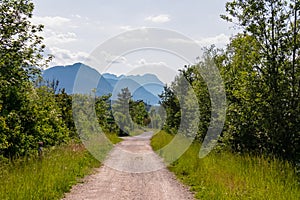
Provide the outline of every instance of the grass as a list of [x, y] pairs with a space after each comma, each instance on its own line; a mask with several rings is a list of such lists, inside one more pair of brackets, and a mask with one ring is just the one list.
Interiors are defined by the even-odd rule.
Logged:
[[123, 140], [119, 137], [118, 137], [116, 133], [107, 133], [105, 134], [107, 138], [111, 141], [111, 143], [115, 144], [120, 142]]
[[[199, 199], [260, 199], [296, 200], [300, 199], [300, 186], [293, 168], [289, 163], [280, 161], [273, 158], [266, 158], [261, 156], [237, 155], [228, 152], [216, 153], [212, 153], [203, 159], [199, 159], [198, 155], [200, 147], [199, 143], [193, 143], [187, 151], [176, 161], [168, 168], [184, 183], [189, 185], [191, 190], [195, 193], [195, 197]], [[152, 138], [151, 144], [154, 150], [158, 150], [170, 142], [173, 138], [173, 136], [163, 131], [161, 131]]]
[[158, 131], [156, 129], [152, 129], [147, 127], [139, 126], [137, 127], [136, 127], [130, 131], [128, 136], [137, 136], [143, 134], [145, 132], [150, 132], [150, 131], [154, 132]]
[[[44, 150], [44, 156], [40, 159], [36, 157], [25, 158], [21, 158], [11, 161], [0, 159], [0, 200], [30, 199], [32, 200], [49, 199], [61, 199], [65, 193], [69, 191], [72, 186], [80, 181], [84, 176], [93, 172], [93, 168], [98, 167], [102, 164], [88, 152], [82, 144], [74, 143]], [[113, 133], [109, 133], [105, 136], [114, 144], [115, 144], [123, 140]], [[103, 155], [108, 152], [102, 151]]]
[[133, 129], [129, 134], [131, 136], [136, 136], [148, 131], [149, 131], [151, 130], [145, 127], [137, 127]]
[[[73, 144], [57, 147], [47, 151], [45, 150], [43, 158], [39, 159], [35, 157], [18, 159], [11, 161], [0, 159], [0, 178], [1, 182], [0, 187], [0, 200], [30, 199], [32, 200], [49, 199], [61, 199], [65, 193], [69, 191], [71, 187], [79, 181], [86, 175], [91, 173], [95, 167], [99, 167], [101, 163], [97, 160], [86, 150], [82, 144]], [[105, 136], [114, 144], [115, 144], [123, 140], [116, 135], [117, 134], [109, 133]]]

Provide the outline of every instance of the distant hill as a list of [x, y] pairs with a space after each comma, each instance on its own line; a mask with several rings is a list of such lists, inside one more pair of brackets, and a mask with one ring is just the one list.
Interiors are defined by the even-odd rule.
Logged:
[[[128, 87], [132, 94], [134, 100], [142, 100], [147, 103], [153, 105], [157, 104], [159, 101], [158, 95], [162, 93], [164, 85], [154, 74], [136, 75], [124, 76], [126, 75], [117, 76], [113, 74], [107, 73], [101, 74], [96, 70], [88, 66], [81, 63], [76, 63], [72, 65], [62, 66], [58, 66], [52, 67], [43, 71], [42, 75], [44, 79], [50, 81], [54, 80], [58, 80], [59, 82], [58, 88], [65, 88], [65, 90], [68, 94], [79, 93], [89, 93], [91, 89], [96, 88], [96, 95], [100, 96], [103, 95], [112, 94], [112, 100], [116, 99], [118, 94], [122, 88]], [[77, 76], [78, 72], [80, 73], [80, 76]]]

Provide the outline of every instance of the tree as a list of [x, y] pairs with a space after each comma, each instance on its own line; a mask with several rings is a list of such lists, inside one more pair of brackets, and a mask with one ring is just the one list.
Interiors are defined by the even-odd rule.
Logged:
[[116, 127], [115, 121], [113, 119], [112, 110], [111, 112], [110, 104], [110, 100], [111, 95], [103, 95], [105, 96], [97, 97], [96, 98], [95, 107], [99, 123], [101, 127], [104, 132], [108, 132], [116, 131], [117, 128]]
[[149, 118], [148, 113], [146, 109], [145, 103], [141, 100], [142, 101], [130, 101], [130, 115], [133, 121], [134, 122], [140, 126], [145, 126], [149, 124]]
[[77, 137], [76, 133], [76, 129], [73, 118], [72, 105], [72, 96], [66, 93], [64, 87], [63, 89], [59, 89], [58, 93], [56, 93], [57, 89], [57, 87], [53, 88], [51, 88], [55, 96], [55, 101], [57, 105], [61, 111], [61, 117], [64, 122], [66, 126], [70, 131], [71, 137], [75, 138]]
[[260, 47], [254, 37], [242, 34], [239, 34], [232, 39], [225, 52], [218, 56], [217, 56], [219, 68], [225, 83], [228, 106], [227, 111], [227, 119], [223, 134], [223, 135], [227, 136], [231, 146], [234, 151], [243, 152], [264, 152], [267, 144], [268, 137], [262, 125], [267, 122], [263, 113], [266, 109], [266, 99], [264, 99], [263, 94], [268, 94], [265, 83], [262, 80], [262, 74], [254, 68], [258, 65], [263, 56], [259, 53]]
[[[33, 25], [30, 21], [34, 7], [33, 3], [29, 0], [2, 0], [0, 3], [0, 106], [0, 154], [10, 157], [20, 156], [36, 152], [38, 142], [43, 141], [46, 146], [55, 145], [67, 141], [69, 137], [69, 131], [62, 116], [62, 111], [56, 103], [54, 92], [49, 88], [43, 86], [35, 88], [33, 83], [40, 79], [40, 68], [46, 66], [50, 58], [43, 58], [43, 52], [45, 47], [42, 43], [43, 38], [39, 36], [43, 28], [43, 25]], [[65, 116], [69, 115], [64, 112]]]
[[149, 124], [149, 128], [155, 129], [159, 129], [159, 130], [163, 128], [163, 126], [165, 119], [165, 109], [161, 106], [152, 106], [149, 111], [149, 116], [150, 120]]
[[[246, 102], [259, 102], [256, 107], [251, 105], [252, 112], [243, 111], [240, 116], [245, 117], [244, 122], [249, 123], [251, 113], [255, 111], [255, 115], [262, 119], [255, 126], [253, 124], [247, 135], [256, 134], [256, 139], [263, 140], [264, 152], [272, 153], [283, 158], [295, 161], [300, 158], [299, 151], [300, 132], [299, 121], [300, 70], [299, 66], [300, 62], [299, 55], [299, 22], [300, 0], [294, 0], [288, 1], [284, 0], [235, 0], [226, 4], [227, 16], [223, 15], [222, 18], [230, 22], [232, 22], [244, 31], [245, 39], [253, 44], [255, 49], [251, 45], [243, 52], [237, 51], [239, 48], [233, 44], [236, 40], [231, 43], [235, 46], [233, 53], [233, 58], [239, 58], [231, 61], [225, 65], [230, 68], [234, 65], [248, 66], [248, 70], [243, 72], [251, 74], [251, 81], [243, 84], [250, 86], [251, 82], [260, 87], [255, 90], [252, 88], [247, 95], [237, 91], [232, 97], [249, 98], [247, 101], [242, 100], [242, 105], [246, 110]], [[240, 36], [239, 41], [244, 39]], [[231, 78], [238, 78], [237, 75]], [[232, 46], [227, 50], [232, 50]], [[241, 143], [246, 144], [245, 140]], [[256, 59], [254, 63], [252, 59]]]
[[114, 102], [112, 107], [113, 111], [113, 115], [117, 124], [118, 124], [119, 128], [119, 135], [123, 136], [124, 135], [129, 135], [131, 129], [132, 130], [134, 128], [133, 125], [129, 111], [129, 103], [131, 100], [131, 93], [128, 88], [128, 87], [121, 89], [121, 91], [118, 95], [118, 99]]
[[174, 92], [172, 88], [166, 85], [162, 94], [160, 95], [159, 96], [161, 100], [160, 101], [161, 106], [165, 109], [166, 113], [166, 117], [164, 127], [165, 130], [172, 133], [176, 133], [179, 127], [180, 123], [181, 115], [179, 101]]
[[[13, 86], [17, 88], [22, 88], [27, 85], [30, 78], [34, 78], [38, 75], [40, 71], [37, 67], [41, 67], [46, 65], [48, 60], [44, 59], [42, 54], [45, 47], [42, 43], [42, 37], [40, 37], [38, 33], [42, 31], [43, 27], [42, 25], [33, 25], [30, 21], [34, 7], [33, 2], [26, 0], [2, 0], [0, 3], [0, 42], [1, 40], [0, 49], [0, 64], [1, 90], [2, 98], [3, 103], [7, 109], [13, 109], [17, 104], [18, 99], [14, 99], [15, 94], [13, 89], [5, 92], [4, 90]], [[16, 104], [9, 104], [5, 102], [16, 102]]]

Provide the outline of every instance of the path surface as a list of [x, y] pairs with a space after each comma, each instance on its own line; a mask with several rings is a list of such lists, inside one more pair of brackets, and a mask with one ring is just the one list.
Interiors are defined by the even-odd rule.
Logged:
[[108, 156], [103, 166], [96, 170], [96, 173], [89, 176], [84, 179], [84, 183], [73, 186], [70, 193], [66, 194], [65, 200], [97, 200], [159, 200], [180, 200], [193, 199], [193, 195], [188, 190], [188, 189], [178, 182], [173, 174], [166, 169], [161, 158], [154, 153], [150, 145], [150, 139], [153, 133], [145, 133], [141, 135], [133, 137], [126, 138], [120, 143], [115, 146]]

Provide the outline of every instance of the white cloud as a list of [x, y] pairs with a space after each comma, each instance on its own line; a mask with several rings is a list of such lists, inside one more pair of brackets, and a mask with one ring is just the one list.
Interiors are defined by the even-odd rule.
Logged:
[[195, 41], [201, 46], [209, 46], [215, 44], [217, 46], [224, 46], [229, 43], [230, 39], [230, 36], [226, 35], [224, 33], [217, 35], [218, 36], [203, 38], [202, 39]]
[[128, 63], [127, 65], [127, 69], [131, 69], [128, 73], [127, 71], [127, 75], [142, 75], [147, 73], [151, 73], [156, 75], [162, 82], [166, 83], [170, 83], [175, 79], [173, 78], [177, 75], [177, 71], [173, 70], [167, 63], [161, 61], [155, 62], [150, 62], [143, 58], [142, 58], [138, 60], [133, 64], [134, 65]]
[[194, 44], [198, 42], [196, 41], [186, 39], [178, 38], [169, 38], [168, 41], [169, 42], [177, 44]]
[[64, 33], [58, 32], [52, 31], [54, 30], [47, 29], [44, 33], [43, 37], [45, 38], [45, 44], [51, 46], [59, 44], [63, 44], [73, 42], [77, 40], [77, 35], [75, 33], [71, 32]]
[[206, 46], [215, 45], [219, 47], [222, 47], [229, 43], [230, 39], [230, 36], [226, 35], [223, 33], [212, 37], [204, 37], [199, 40], [191, 40], [179, 38], [171, 38], [167, 40], [170, 42], [176, 44], [195, 44], [195, 43], [201, 46]]
[[145, 21], [150, 21], [156, 23], [165, 23], [170, 21], [171, 20], [169, 15], [163, 14], [159, 15], [151, 16], [148, 16], [146, 19], [145, 17]]
[[145, 65], [147, 63], [145, 59], [142, 59], [138, 61], [138, 64], [141, 65]]
[[33, 16], [32, 21], [35, 24], [41, 24], [45, 25], [46, 28], [54, 28], [63, 26], [72, 20], [70, 19], [58, 16], [43, 16], [45, 17], [37, 16]]
[[131, 26], [120, 26], [119, 28], [123, 31], [128, 31], [133, 30], [136, 29]]
[[35, 24], [43, 24], [45, 27], [44, 31], [40, 33], [42, 37], [44, 37], [45, 44], [50, 46], [60, 44], [62, 44], [75, 41], [77, 39], [77, 35], [75, 34], [76, 33], [64, 31], [67, 30], [66, 25], [70, 25], [71, 19], [66, 18], [58, 16], [43, 16], [45, 17], [37, 16], [33, 16], [32, 21]]
[[102, 51], [101, 53], [104, 57], [106, 63], [111, 64], [122, 63], [126, 63], [127, 61], [127, 59], [125, 57], [121, 56], [116, 56], [109, 53], [105, 51]]
[[50, 47], [48, 50], [50, 54], [54, 55], [55, 56], [51, 63], [50, 62], [50, 66], [61, 65], [67, 65], [72, 64], [76, 62], [83, 62], [88, 58], [89, 54], [85, 52], [73, 52], [69, 50], [56, 47]]
[[162, 66], [167, 67], [167, 64], [164, 62], [148, 62], [143, 58], [137, 61], [137, 65], [134, 66], [137, 67], [150, 66], [155, 67], [160, 67]]
[[77, 14], [75, 15], [71, 15], [76, 18], [81, 19], [82, 17], [83, 16]]
[[[51, 47], [56, 46], [61, 44], [64, 45], [67, 43], [69, 43], [77, 41], [77, 35], [75, 32], [71, 32], [70, 29], [75, 28], [73, 27], [77, 25], [72, 22], [72, 20], [64, 17], [56, 16], [43, 16], [45, 17], [38, 16], [34, 16], [31, 21], [35, 24], [41, 24], [45, 25], [45, 29], [40, 33], [39, 34], [44, 38], [44, 42], [47, 46]], [[79, 15], [77, 16], [73, 16], [76, 17], [80, 17]]]

